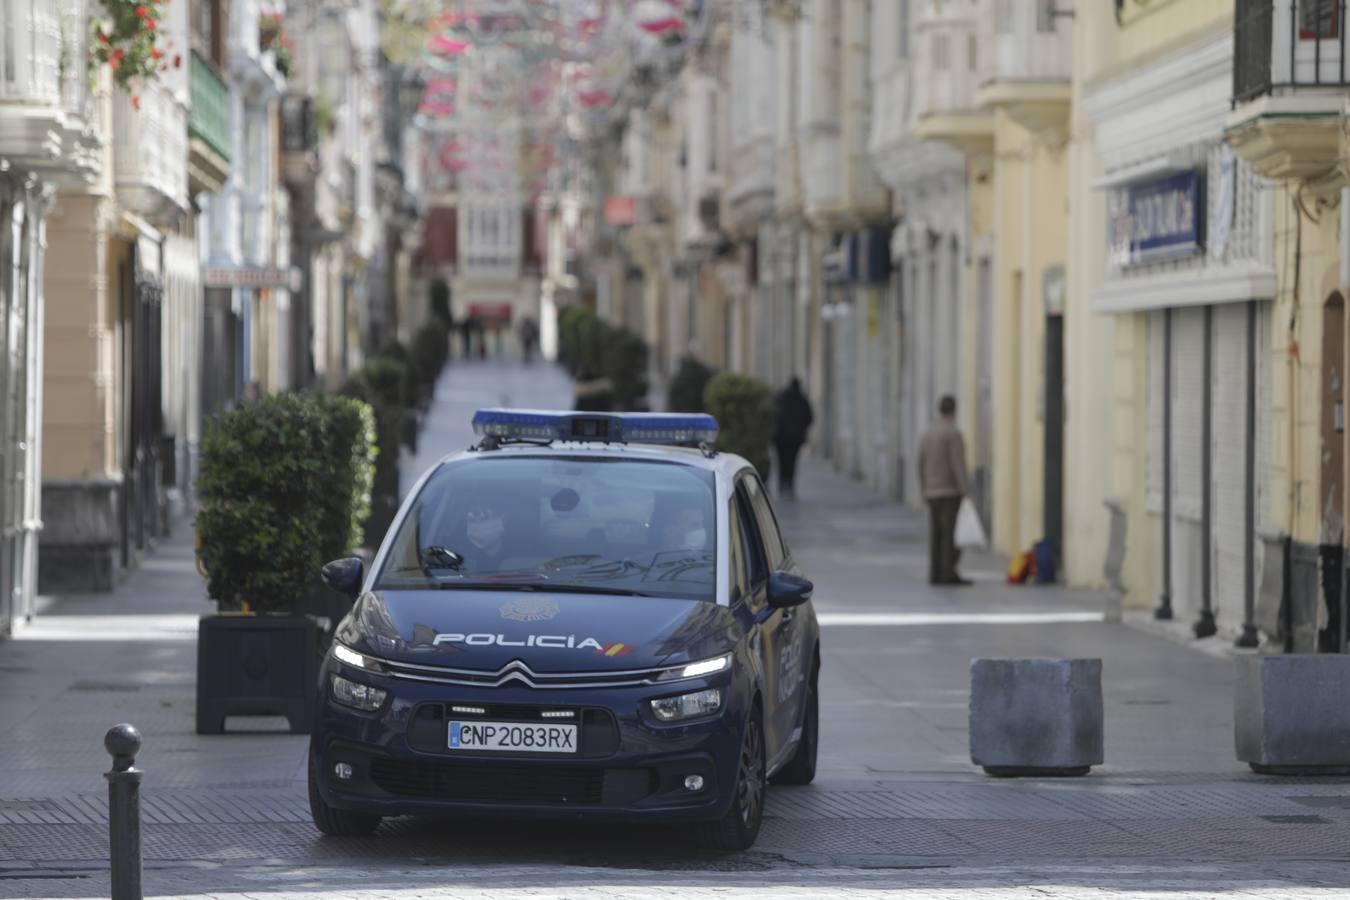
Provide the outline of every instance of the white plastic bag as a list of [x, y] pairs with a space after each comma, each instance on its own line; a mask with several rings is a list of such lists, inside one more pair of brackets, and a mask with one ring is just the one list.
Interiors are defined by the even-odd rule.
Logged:
[[955, 543], [958, 548], [967, 549], [987, 549], [988, 541], [978, 513], [972, 501], [968, 498], [963, 498], [958, 513], [955, 530]]

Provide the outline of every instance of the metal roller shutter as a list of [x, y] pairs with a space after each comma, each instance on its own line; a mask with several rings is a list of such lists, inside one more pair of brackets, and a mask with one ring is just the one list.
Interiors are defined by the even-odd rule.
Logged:
[[1212, 460], [1212, 521], [1213, 601], [1216, 618], [1221, 626], [1238, 627], [1242, 622], [1244, 610], [1246, 539], [1247, 370], [1247, 303], [1216, 306], [1213, 318], [1213, 370], [1211, 374], [1213, 405]]
[[1172, 367], [1172, 526], [1173, 594], [1174, 609], [1178, 618], [1193, 619], [1201, 607], [1201, 577], [1203, 546], [1200, 521], [1201, 505], [1203, 402], [1203, 368], [1204, 310], [1199, 308], [1173, 310]]

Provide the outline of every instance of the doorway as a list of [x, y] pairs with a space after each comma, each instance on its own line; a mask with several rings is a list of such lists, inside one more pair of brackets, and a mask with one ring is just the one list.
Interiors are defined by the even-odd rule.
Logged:
[[1043, 534], [1056, 558], [1057, 568], [1063, 557], [1063, 486], [1064, 390], [1063, 315], [1051, 314], [1046, 316], [1045, 331], [1044, 466]]
[[1344, 444], [1345, 410], [1344, 400], [1345, 304], [1340, 292], [1333, 292], [1325, 302], [1323, 313], [1321, 408], [1320, 430], [1322, 443], [1320, 557], [1322, 595], [1328, 611], [1328, 627], [1319, 634], [1319, 651], [1338, 650], [1340, 629], [1344, 532]]

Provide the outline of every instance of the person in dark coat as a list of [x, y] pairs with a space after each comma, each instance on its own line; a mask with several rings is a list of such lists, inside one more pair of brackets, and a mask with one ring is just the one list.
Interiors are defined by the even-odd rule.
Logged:
[[778, 476], [780, 493], [787, 498], [795, 496], [795, 471], [797, 458], [813, 420], [813, 412], [809, 401], [802, 390], [799, 379], [794, 376], [786, 388], [780, 393], [776, 401], [775, 425], [773, 438], [778, 460]]

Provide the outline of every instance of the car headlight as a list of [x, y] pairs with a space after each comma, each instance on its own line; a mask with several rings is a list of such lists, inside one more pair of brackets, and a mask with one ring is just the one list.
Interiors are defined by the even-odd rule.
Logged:
[[368, 671], [377, 672], [383, 671], [383, 668], [377, 660], [366, 656], [340, 643], [334, 642], [333, 647], [333, 654], [336, 659], [348, 665]]
[[732, 662], [732, 654], [728, 653], [720, 656], [666, 669], [654, 679], [659, 682], [687, 679], [711, 675], [730, 669]]
[[349, 680], [335, 673], [332, 677], [332, 692], [334, 700], [343, 705], [365, 712], [371, 712], [379, 709], [387, 696], [386, 690]]
[[721, 708], [722, 694], [720, 689], [711, 688], [676, 696], [649, 700], [653, 715], [662, 722], [672, 722], [716, 713]]

